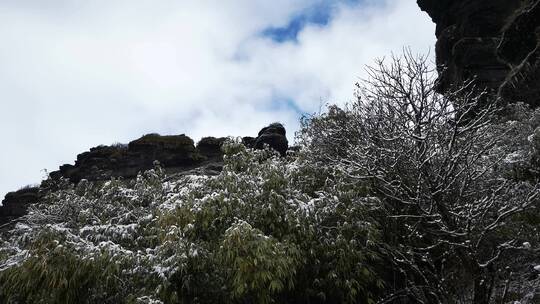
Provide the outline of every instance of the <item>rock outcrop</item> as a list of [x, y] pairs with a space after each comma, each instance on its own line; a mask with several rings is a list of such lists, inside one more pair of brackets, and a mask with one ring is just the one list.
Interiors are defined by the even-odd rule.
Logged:
[[39, 195], [40, 187], [27, 187], [14, 192], [11, 192], [7, 194], [2, 202], [2, 207], [0, 207], [0, 227], [4, 225], [10, 221], [19, 217], [26, 214], [28, 206], [35, 203], [39, 200]]
[[452, 85], [475, 78], [479, 86], [486, 88], [509, 102], [523, 101], [535, 107], [540, 106], [540, 0], [417, 0], [419, 7], [428, 13], [436, 25], [436, 57], [439, 73], [439, 82], [438, 91], [443, 92], [449, 89]]
[[83, 179], [92, 181], [109, 179], [115, 177], [131, 178], [136, 176], [138, 172], [152, 168], [155, 160], [159, 161], [162, 166], [170, 171], [182, 171], [202, 166], [211, 162], [220, 162], [222, 158], [221, 145], [226, 138], [203, 138], [196, 148], [193, 140], [185, 135], [178, 135], [164, 136], [157, 134], [148, 134], [126, 145], [98, 146], [78, 155], [74, 165], [67, 164], [60, 167], [58, 171], [50, 173], [51, 178], [64, 177], [75, 183]]
[[[219, 173], [223, 166], [223, 154], [221, 147], [226, 138], [205, 137], [200, 140], [195, 147], [193, 140], [184, 134], [163, 136], [158, 134], [148, 134], [125, 145], [119, 144], [108, 146], [98, 146], [78, 155], [74, 164], [67, 164], [60, 166], [59, 170], [50, 173], [50, 179], [66, 178], [75, 184], [82, 180], [94, 181], [107, 180], [113, 177], [129, 179], [136, 177], [139, 172], [153, 168], [155, 161], [158, 161], [168, 174], [200, 174], [211, 175]], [[41, 195], [49, 188], [44, 181], [40, 187], [30, 187], [8, 193], [5, 197], [0, 208], [0, 227], [8, 222], [25, 214], [28, 206], [38, 201]], [[265, 143], [285, 156], [288, 146], [285, 128], [280, 123], [274, 123], [262, 129], [256, 138], [252, 137], [244, 137], [243, 143], [247, 146], [253, 148], [263, 148]]]
[[285, 156], [288, 148], [288, 141], [286, 137], [286, 131], [283, 125], [279, 123], [273, 123], [259, 131], [258, 136], [252, 142], [252, 146], [257, 149], [263, 149], [267, 145], [272, 148], [279, 152], [283, 156]]

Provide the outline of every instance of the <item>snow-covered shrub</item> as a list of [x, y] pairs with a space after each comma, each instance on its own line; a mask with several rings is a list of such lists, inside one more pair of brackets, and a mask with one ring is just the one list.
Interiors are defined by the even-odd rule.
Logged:
[[[468, 83], [444, 95], [435, 93], [434, 73], [430, 69], [426, 57], [417, 57], [407, 52], [401, 57], [394, 57], [388, 62], [382, 60], [368, 70], [370, 77], [358, 85], [357, 100], [343, 109], [332, 105], [326, 113], [305, 118], [299, 138], [305, 158], [323, 170], [327, 168], [344, 177], [341, 182], [368, 185], [368, 193], [380, 199], [382, 210], [374, 219], [381, 229], [380, 251], [389, 266], [384, 277], [388, 285], [386, 302], [406, 299], [429, 303], [487, 303], [511, 300], [504, 285], [523, 278], [515, 274], [524, 272], [520, 263], [534, 263], [540, 251], [539, 229], [538, 216], [540, 190], [536, 147], [529, 142], [535, 142], [540, 114], [521, 105], [502, 108]], [[525, 241], [531, 246], [522, 246]]]
[[[187, 294], [184, 286], [192, 284], [190, 280], [203, 280], [206, 285], [221, 282], [212, 291], [218, 293], [205, 301], [217, 298], [253, 302], [285, 301], [293, 299], [298, 301], [336, 299], [342, 302], [360, 302], [376, 297], [376, 276], [370, 262], [375, 256], [368, 244], [377, 237], [377, 228], [369, 223], [368, 215], [371, 199], [354, 193], [321, 172], [307, 166], [300, 160], [284, 159], [265, 151], [250, 151], [238, 143], [225, 144], [226, 162], [223, 172], [218, 177], [206, 179], [206, 184], [180, 201], [165, 203], [170, 209], [160, 217], [163, 229], [168, 231], [169, 241], [175, 243], [182, 238], [194, 243], [198, 255], [207, 254], [208, 267], [206, 271], [184, 271], [182, 275], [176, 275], [168, 289], [174, 297]], [[183, 300], [187, 302], [208, 297], [208, 287], [203, 292]], [[328, 178], [326, 184], [309, 182], [320, 178]]]
[[14, 229], [4, 234], [0, 250], [0, 300], [7, 303], [242, 303], [335, 302], [364, 303], [374, 301], [382, 285], [374, 267], [377, 257], [372, 246], [379, 239], [378, 227], [369, 218], [378, 201], [366, 195], [365, 187], [345, 184], [330, 170], [318, 168], [300, 158], [282, 158], [268, 150], [254, 151], [233, 140], [224, 145], [225, 163], [223, 171], [218, 176], [166, 176], [159, 167], [141, 174], [133, 181], [115, 180], [99, 183], [83, 181], [75, 186], [63, 180], [56, 181], [52, 191], [30, 211]]

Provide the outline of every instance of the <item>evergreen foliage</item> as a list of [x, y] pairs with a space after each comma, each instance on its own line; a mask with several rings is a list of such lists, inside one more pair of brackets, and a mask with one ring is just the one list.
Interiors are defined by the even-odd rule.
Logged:
[[330, 173], [317, 170], [298, 158], [283, 159], [269, 150], [259, 151], [248, 150], [238, 141], [233, 140], [225, 145], [225, 165], [221, 174], [214, 177], [195, 176], [167, 177], [159, 167], [139, 175], [135, 181], [112, 180], [101, 184], [82, 181], [76, 187], [62, 179], [56, 187], [60, 190], [51, 193], [30, 211], [26, 218], [7, 234], [0, 251], [0, 296], [8, 303], [214, 303], [218, 302], [253, 303], [324, 302], [328, 300], [343, 302], [374, 302], [382, 284], [373, 267], [377, 257], [371, 246], [378, 237], [377, 227], [370, 222], [368, 212], [374, 199], [340, 184]]

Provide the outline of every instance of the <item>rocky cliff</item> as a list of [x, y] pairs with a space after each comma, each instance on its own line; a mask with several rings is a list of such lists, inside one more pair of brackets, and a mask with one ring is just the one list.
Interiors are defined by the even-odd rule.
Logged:
[[436, 57], [439, 73], [439, 84], [438, 89], [441, 93], [449, 89], [452, 84], [475, 78], [480, 86], [485, 87], [505, 100], [510, 102], [523, 101], [535, 107], [540, 106], [540, 0], [417, 0], [419, 7], [428, 13], [436, 25]]
[[[95, 181], [106, 180], [113, 177], [128, 179], [136, 177], [139, 172], [151, 169], [157, 160], [168, 174], [183, 173], [187, 172], [207, 175], [218, 174], [222, 168], [223, 153], [221, 147], [226, 138], [204, 137], [195, 145], [193, 140], [184, 134], [163, 136], [158, 134], [147, 134], [138, 139], [133, 141], [126, 145], [118, 144], [110, 146], [98, 146], [78, 155], [74, 164], [67, 164], [60, 166], [59, 170], [50, 173], [50, 179], [66, 178], [75, 184], [82, 180]], [[40, 186], [24, 188], [7, 194], [0, 207], [0, 227], [14, 219], [26, 214], [28, 206], [38, 201], [43, 194], [48, 190], [47, 182], [43, 182]], [[274, 123], [260, 130], [257, 137], [244, 137], [243, 142], [247, 147], [261, 149], [266, 144], [277, 151], [284, 156], [288, 148], [285, 129], [280, 123]]]

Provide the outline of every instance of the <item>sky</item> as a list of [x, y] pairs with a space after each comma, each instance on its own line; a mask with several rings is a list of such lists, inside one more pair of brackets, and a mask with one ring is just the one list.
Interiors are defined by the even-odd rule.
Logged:
[[418, 8], [414, 0], [213, 0], [0, 0], [0, 132], [3, 144], [0, 150], [0, 200], [6, 192], [39, 182], [49, 172], [66, 163], [73, 163], [78, 154], [100, 144], [126, 143], [148, 133], [186, 134], [196, 140], [206, 136], [253, 136], [265, 125], [278, 121], [286, 125], [289, 141], [293, 141], [301, 115], [320, 111], [327, 104], [344, 104], [353, 100], [354, 83], [365, 75], [364, 68], [377, 58], [400, 52], [406, 46], [419, 53], [433, 53], [435, 28], [429, 17]]

